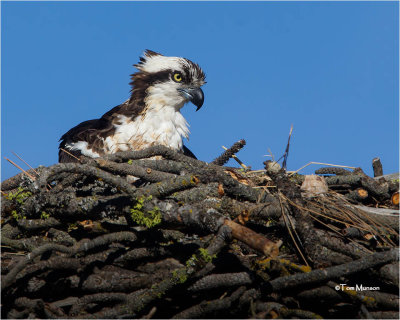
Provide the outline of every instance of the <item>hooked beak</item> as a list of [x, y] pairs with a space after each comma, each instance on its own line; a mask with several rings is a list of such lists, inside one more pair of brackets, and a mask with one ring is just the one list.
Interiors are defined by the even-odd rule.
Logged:
[[187, 88], [179, 88], [178, 90], [182, 95], [184, 97], [190, 101], [195, 105], [197, 106], [196, 112], [197, 111], [202, 107], [202, 106], [204, 102], [204, 94], [201, 88], [196, 88], [191, 87]]

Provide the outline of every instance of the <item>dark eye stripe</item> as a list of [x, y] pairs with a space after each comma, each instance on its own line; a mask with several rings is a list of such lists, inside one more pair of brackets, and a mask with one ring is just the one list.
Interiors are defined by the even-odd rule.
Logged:
[[168, 80], [172, 71], [173, 70], [164, 70], [154, 73], [148, 73], [144, 75], [144, 81], [148, 83], [148, 85], [151, 85], [158, 82], [164, 82]]
[[191, 77], [190, 71], [190, 67], [188, 65], [184, 65], [183, 67], [183, 71], [185, 75], [186, 80], [187, 79], [190, 79]]

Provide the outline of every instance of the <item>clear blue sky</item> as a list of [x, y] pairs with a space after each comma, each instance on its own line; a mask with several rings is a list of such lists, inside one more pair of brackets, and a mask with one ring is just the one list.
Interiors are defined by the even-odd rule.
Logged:
[[[33, 166], [57, 163], [58, 140], [63, 133], [84, 120], [97, 118], [129, 97], [129, 78], [140, 55], [147, 48], [167, 55], [182, 56], [199, 63], [206, 73], [208, 83], [204, 86], [205, 104], [198, 113], [191, 104], [184, 106], [183, 113], [191, 125], [191, 138], [186, 144], [201, 160], [211, 161], [222, 152], [221, 145], [229, 146], [243, 137], [248, 144], [237, 156], [254, 169], [261, 169], [269, 147], [277, 159], [284, 153], [291, 123], [294, 127], [287, 169], [294, 170], [311, 161], [362, 167], [367, 173], [372, 174], [371, 161], [376, 155], [381, 158], [385, 174], [398, 171], [399, 153], [399, 13], [398, 2], [175, 2], [2, 2], [2, 61], [2, 155], [18, 161], [10, 152], [15, 151]], [[2, 180], [15, 174], [19, 171], [3, 159], [2, 164]], [[318, 167], [314, 166], [301, 172], [311, 173]]]

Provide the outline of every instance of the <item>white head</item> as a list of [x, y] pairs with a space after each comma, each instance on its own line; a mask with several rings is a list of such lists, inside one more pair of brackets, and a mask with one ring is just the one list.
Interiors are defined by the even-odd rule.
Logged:
[[172, 107], [178, 110], [187, 102], [191, 102], [197, 106], [198, 111], [204, 102], [204, 94], [200, 87], [205, 83], [205, 75], [199, 66], [188, 59], [177, 57], [167, 57], [152, 51], [146, 50], [143, 57], [140, 58], [140, 62], [134, 66], [140, 71], [132, 75], [132, 91], [131, 102], [136, 104], [141, 108], [145, 108], [150, 103], [156, 101], [158, 105], [166, 105]]

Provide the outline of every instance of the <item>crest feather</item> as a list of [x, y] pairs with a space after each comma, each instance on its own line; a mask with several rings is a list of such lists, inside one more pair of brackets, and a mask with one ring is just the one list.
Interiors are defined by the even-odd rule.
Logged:
[[139, 59], [141, 60], [136, 64], [134, 64], [134, 68], [135, 67], [140, 70], [141, 70], [141, 67], [145, 64], [148, 59], [156, 56], [163, 56], [163, 55], [154, 51], [147, 49], [146, 49], [141, 57]]

